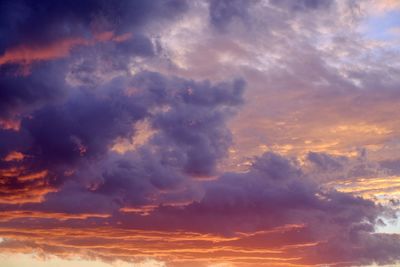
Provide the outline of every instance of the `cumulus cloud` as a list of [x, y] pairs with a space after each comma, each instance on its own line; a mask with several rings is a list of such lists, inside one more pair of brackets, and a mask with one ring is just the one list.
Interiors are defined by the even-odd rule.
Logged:
[[[379, 216], [385, 212], [385, 208], [371, 201], [332, 189], [326, 190], [313, 180], [297, 162], [273, 153], [268, 153], [255, 160], [250, 170], [245, 173], [227, 173], [214, 180], [201, 183], [205, 194], [198, 200], [185, 204], [165, 203], [154, 207], [144, 214], [133, 210], [114, 213], [113, 217], [96, 213], [96, 209], [101, 206], [103, 212], [108, 209], [98, 197], [102, 194], [109, 200], [110, 196], [129, 197], [124, 191], [138, 192], [131, 196], [140, 199], [139, 193], [145, 193], [147, 185], [142, 177], [134, 179], [135, 174], [128, 171], [135, 171], [134, 166], [119, 166], [120, 171], [109, 175], [104, 175], [105, 183], [97, 189], [97, 193], [80, 198], [75, 191], [65, 191], [82, 201], [80, 214], [74, 215], [71, 210], [60, 211], [63, 205], [56, 205], [58, 212], [48, 210], [43, 214], [5, 212], [2, 233], [5, 237], [24, 239], [25, 229], [20, 218], [38, 216], [39, 220], [33, 223], [32, 229], [43, 226], [49, 217], [60, 221], [49, 225], [72, 235], [90, 220], [83, 221], [78, 219], [91, 217], [90, 221], [97, 226], [79, 238], [72, 238], [70, 242], [76, 244], [70, 249], [67, 243], [54, 234], [49, 234], [51, 241], [56, 243], [60, 251], [53, 251], [37, 238], [31, 238], [30, 248], [39, 248], [54, 253], [76, 253], [75, 249], [86, 247], [86, 255], [94, 254], [98, 257], [129, 259], [124, 253], [141, 245], [141, 252], [136, 255], [132, 255], [132, 259], [138, 259], [155, 251], [151, 244], [142, 244], [141, 239], [159, 241], [159, 246], [156, 250], [167, 256], [173, 266], [179, 266], [179, 261], [199, 263], [202, 257], [199, 250], [205, 249], [217, 261], [236, 262], [235, 257], [240, 257], [243, 253], [247, 254], [243, 262], [248, 265], [262, 258], [272, 265], [274, 261], [307, 265], [322, 264], [335, 264], [341, 266], [358, 265], [372, 263], [388, 263], [396, 261], [400, 246], [397, 236], [375, 232], [375, 225], [381, 223]], [[113, 250], [106, 234], [116, 235], [114, 242], [119, 245], [119, 250]], [[169, 241], [168, 245], [162, 241], [164, 235], [177, 235]], [[89, 243], [95, 238], [102, 249], [99, 251]], [[79, 228], [65, 228], [64, 220]], [[2, 246], [6, 249], [11, 249], [11, 243], [3, 242]], [[75, 203], [76, 199], [69, 200], [66, 194], [62, 201]], [[10, 219], [15, 226], [10, 229]], [[171, 246], [175, 252], [170, 254]], [[41, 208], [47, 208], [45, 202]], [[106, 233], [101, 227], [107, 227]], [[168, 259], [160, 256], [163, 261]], [[186, 253], [190, 247], [191, 253]], [[53, 201], [51, 196], [48, 201]]]
[[400, 240], [398, 234], [388, 234], [377, 231], [389, 220], [396, 218], [398, 180], [398, 133], [397, 120], [387, 115], [397, 114], [398, 91], [398, 51], [392, 49], [392, 42], [380, 43], [368, 39], [359, 28], [364, 19], [364, 5], [355, 5], [353, 1], [261, 1], [120, 1], [116, 3], [109, 1], [64, 2], [20, 0], [0, 3], [0, 232], [2, 250], [14, 253], [37, 252], [65, 257], [74, 256], [111, 260], [142, 261], [150, 258], [164, 262], [169, 266], [210, 266], [215, 263], [233, 266], [301, 266], [320, 265], [347, 266], [375, 264], [392, 264], [400, 260]]

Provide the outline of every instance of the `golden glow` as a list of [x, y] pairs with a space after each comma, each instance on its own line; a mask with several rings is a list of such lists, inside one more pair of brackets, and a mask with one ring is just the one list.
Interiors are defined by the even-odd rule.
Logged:
[[22, 153], [17, 151], [13, 151], [8, 154], [7, 155], [3, 160], [7, 162], [14, 161], [22, 161], [25, 157], [26, 156]]
[[0, 214], [0, 221], [9, 221], [14, 219], [23, 218], [37, 218], [52, 219], [56, 219], [62, 221], [72, 219], [85, 219], [93, 217], [102, 218], [107, 218], [111, 216], [108, 214], [90, 214], [92, 213], [84, 214], [80, 213], [80, 214], [61, 213], [57, 212], [52, 212], [30, 211], [18, 210], [14, 210], [12, 211], [1, 211]]
[[[8, 168], [0, 169], [0, 203], [9, 204], [35, 203], [42, 202], [44, 198], [48, 193], [57, 191], [54, 187], [50, 186], [45, 179], [48, 175], [48, 171], [44, 170], [35, 172], [31, 172], [27, 170], [25, 166], [14, 166]], [[16, 188], [9, 187], [9, 182], [17, 180], [20, 186]], [[15, 158], [15, 154], [14, 156], [11, 158]], [[18, 159], [21, 156], [17, 156]]]
[[389, 177], [366, 178], [362, 178], [340, 181], [335, 181], [328, 184], [328, 186], [331, 186], [342, 192], [350, 193], [369, 199], [385, 204], [391, 199], [396, 199], [400, 198], [400, 177], [396, 176], [387, 176]]
[[[271, 237], [285, 241], [285, 233], [304, 228], [300, 225], [284, 225], [273, 230], [250, 233], [239, 233], [232, 237], [226, 237], [218, 235], [179, 231], [155, 231], [109, 227], [71, 228], [60, 227], [40, 228], [4, 227], [0, 228], [0, 236], [8, 240], [30, 243], [34, 242], [35, 247], [50, 247], [57, 248], [53, 254], [64, 258], [73, 256], [76, 252], [84, 250], [91, 255], [129, 260], [133, 257], [138, 260], [149, 258], [164, 260], [177, 264], [204, 263], [208, 266], [217, 263], [231, 264], [233, 266], [245, 266], [255, 264], [266, 264], [263, 266], [304, 266], [301, 262], [301, 250], [317, 245], [317, 243], [286, 241], [285, 245], [266, 245], [264, 241], [263, 248], [257, 245], [249, 246], [246, 242], [255, 242], [249, 240], [267, 240]], [[75, 217], [64, 214], [47, 214], [22, 211], [11, 213], [3, 212], [0, 217], [4, 216], [1, 220], [29, 216], [36, 218], [47, 218], [82, 219], [86, 217], [101, 215], [83, 214]], [[15, 248], [9, 247], [2, 252], [25, 253], [32, 253], [34, 249], [27, 246]]]
[[118, 138], [115, 143], [111, 149], [111, 150], [120, 154], [123, 154], [129, 151], [133, 151], [137, 149], [139, 147], [147, 142], [156, 132], [156, 131], [152, 129], [148, 121], [147, 120], [143, 120], [136, 123], [134, 127], [135, 129], [135, 134], [131, 139], [123, 138]]
[[48, 174], [48, 171], [46, 170], [42, 170], [44, 171], [36, 172], [20, 176], [17, 178], [21, 181], [27, 181], [32, 180], [41, 179], [45, 178]]

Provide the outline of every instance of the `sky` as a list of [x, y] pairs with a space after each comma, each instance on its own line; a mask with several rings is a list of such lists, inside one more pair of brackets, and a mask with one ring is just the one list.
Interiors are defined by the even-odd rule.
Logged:
[[400, 266], [400, 0], [138, 0], [102, 1], [0, 0], [0, 267], [257, 267], [295, 267]]

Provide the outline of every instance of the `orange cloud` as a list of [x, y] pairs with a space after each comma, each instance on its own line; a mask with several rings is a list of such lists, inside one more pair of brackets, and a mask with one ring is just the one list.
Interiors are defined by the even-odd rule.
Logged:
[[0, 204], [15, 204], [34, 203], [38, 203], [44, 201], [44, 197], [49, 193], [58, 191], [57, 189], [50, 186], [43, 182], [39, 182], [32, 185], [30, 185], [20, 189], [12, 189], [4, 188], [3, 184], [0, 187]]
[[35, 203], [42, 202], [46, 194], [57, 191], [54, 187], [50, 186], [45, 179], [48, 174], [47, 170], [38, 171], [34, 172], [29, 171], [23, 166], [14, 166], [6, 168], [0, 169], [0, 203], [5, 204], [12, 204]]
[[[78, 254], [85, 256], [91, 255], [97, 257], [107, 259], [117, 258], [129, 261], [134, 260], [142, 260], [146, 258], [153, 258], [169, 262], [171, 266], [210, 266], [210, 264], [221, 263], [229, 264], [235, 266], [310, 266], [302, 263], [300, 253], [294, 252], [295, 248], [300, 250], [317, 245], [306, 243], [294, 243], [292, 247], [276, 246], [263, 246], [257, 245], [249, 246], [245, 243], [240, 243], [244, 240], [240, 237], [226, 237], [215, 235], [181, 231], [153, 231], [137, 229], [126, 229], [113, 227], [76, 228], [60, 227], [40, 228], [0, 227], [0, 235], [7, 240], [1, 245], [4, 251], [11, 250], [15, 252], [21, 249], [26, 253], [32, 252], [38, 249], [62, 257], [66, 257]], [[13, 213], [3, 213], [6, 218], [12, 217], [16, 218], [28, 216], [46, 218], [46, 213], [39, 213], [22, 211]], [[262, 234], [261, 236], [254, 234], [259, 238], [266, 240], [273, 237], [279, 239], [279, 237]], [[69, 218], [64, 214], [47, 214], [53, 218]], [[80, 219], [94, 215], [81, 215]], [[291, 227], [281, 226], [286, 229]]]
[[11, 211], [1, 211], [0, 214], [0, 221], [9, 221], [14, 219], [27, 218], [35, 218], [50, 219], [54, 219], [62, 221], [72, 219], [85, 219], [93, 217], [100, 218], [107, 218], [111, 216], [108, 214], [85, 213], [76, 214], [72, 214], [56, 212], [29, 211], [21, 210], [13, 210]]
[[392, 199], [398, 199], [400, 195], [400, 177], [396, 176], [388, 176], [386, 177], [381, 177], [363, 178], [351, 179], [345, 180], [333, 181], [327, 184], [328, 187], [332, 187], [342, 192], [349, 193], [368, 199], [374, 200], [376, 202], [383, 204], [387, 204]]
[[74, 46], [81, 45], [89, 45], [90, 41], [86, 39], [80, 38], [73, 38], [71, 39], [67, 39], [56, 42], [43, 47], [34, 47], [26, 45], [21, 45], [7, 50], [0, 58], [0, 65], [7, 63], [14, 63], [29, 64], [34, 61], [45, 60], [50, 60], [65, 57], [69, 55], [70, 51]]
[[[4, 119], [0, 119], [0, 129], [8, 130], [19, 131], [20, 127], [20, 121], [18, 120]], [[0, 60], [1, 62], [1, 58], [0, 56]]]
[[40, 179], [45, 178], [47, 176], [48, 172], [47, 170], [45, 170], [38, 172], [34, 172], [26, 175], [20, 176], [19, 175], [18, 180], [22, 181], [26, 181]]
[[115, 36], [113, 32], [103, 32], [101, 33], [95, 34], [93, 39], [77, 38], [73, 38], [61, 40], [48, 44], [44, 46], [32, 46], [23, 44], [6, 50], [4, 54], [0, 58], [0, 65], [8, 63], [16, 63], [24, 65], [28, 65], [35, 61], [41, 61], [52, 60], [61, 58], [69, 56], [71, 49], [77, 46], [88, 46], [93, 45], [97, 42], [104, 42], [108, 41], [121, 42], [125, 41], [131, 38], [133, 36], [129, 33]]
[[13, 151], [8, 154], [7, 155], [3, 160], [7, 162], [14, 161], [22, 161], [25, 157], [26, 156], [22, 153], [17, 151]]

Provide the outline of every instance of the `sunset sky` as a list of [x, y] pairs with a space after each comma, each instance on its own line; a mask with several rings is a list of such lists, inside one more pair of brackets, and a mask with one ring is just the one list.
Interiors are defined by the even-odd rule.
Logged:
[[32, 0], [0, 0], [0, 267], [295, 267], [400, 266], [400, 0]]

